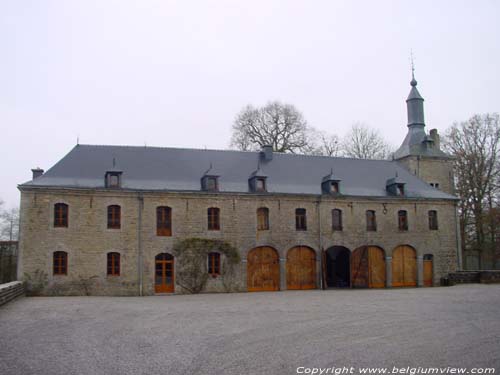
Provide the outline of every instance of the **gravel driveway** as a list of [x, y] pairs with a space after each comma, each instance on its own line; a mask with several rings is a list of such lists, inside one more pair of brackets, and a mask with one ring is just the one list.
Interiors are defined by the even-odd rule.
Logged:
[[142, 297], [53, 297], [21, 298], [0, 308], [0, 374], [168, 374], [297, 374], [297, 367], [355, 367], [355, 374], [359, 367], [411, 367], [492, 367], [500, 372], [500, 285], [481, 285], [477, 284], [442, 288], [375, 290], [294, 291], [263, 293], [217, 294]]

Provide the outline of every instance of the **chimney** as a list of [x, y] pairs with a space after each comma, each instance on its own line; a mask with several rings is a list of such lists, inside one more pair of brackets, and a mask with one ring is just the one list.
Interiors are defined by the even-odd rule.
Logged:
[[272, 145], [263, 145], [261, 151], [261, 155], [264, 161], [271, 161], [273, 158], [273, 149]]
[[31, 169], [32, 173], [32, 178], [33, 180], [43, 175], [44, 171], [44, 170], [38, 167], [34, 169]]
[[431, 138], [434, 142], [434, 147], [439, 150], [440, 148], [440, 137], [437, 129], [431, 129], [430, 132], [430, 136]]

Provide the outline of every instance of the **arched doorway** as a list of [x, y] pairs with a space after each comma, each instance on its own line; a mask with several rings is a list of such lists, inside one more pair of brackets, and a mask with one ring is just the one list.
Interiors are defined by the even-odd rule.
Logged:
[[280, 282], [280, 269], [278, 252], [274, 248], [264, 246], [255, 248], [248, 253], [247, 260], [247, 289], [249, 292], [256, 291], [278, 291]]
[[351, 260], [351, 284], [353, 288], [384, 288], [386, 283], [386, 269], [384, 252], [381, 248], [374, 246], [364, 246], [357, 249], [352, 253]]
[[171, 254], [167, 253], [161, 253], [155, 256], [155, 293], [170, 293], [174, 292], [174, 258]]
[[289, 250], [287, 254], [286, 272], [287, 289], [291, 290], [304, 289], [316, 289], [316, 258], [314, 250], [308, 247], [302, 246], [298, 246]]
[[350, 261], [351, 255], [350, 250], [342, 246], [332, 246], [326, 252], [325, 262], [326, 276], [326, 283], [327, 287], [343, 288], [347, 288], [351, 286], [350, 277]]
[[432, 287], [433, 285], [433, 255], [431, 254], [425, 254], [423, 258], [423, 266], [424, 282], [424, 286], [427, 287]]
[[403, 245], [394, 249], [392, 259], [392, 285], [395, 287], [415, 287], [417, 284], [417, 276], [416, 253], [415, 249], [407, 245]]

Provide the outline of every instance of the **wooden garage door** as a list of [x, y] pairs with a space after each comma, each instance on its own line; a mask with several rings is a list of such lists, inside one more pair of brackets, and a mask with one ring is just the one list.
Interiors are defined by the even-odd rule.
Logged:
[[286, 270], [287, 284], [287, 289], [293, 290], [302, 289], [316, 289], [316, 259], [314, 250], [310, 248], [300, 246], [302, 247], [295, 247], [289, 250], [287, 256]]
[[383, 250], [374, 246], [365, 246], [355, 250], [352, 254], [351, 259], [351, 285], [355, 288], [384, 288], [386, 281], [385, 259]]
[[424, 286], [427, 287], [432, 287], [433, 285], [433, 262], [432, 257], [428, 257], [427, 260], [425, 255], [424, 257], [423, 265], [424, 277]]
[[412, 287], [417, 285], [416, 278], [417, 269], [416, 262], [416, 253], [414, 249], [409, 246], [399, 246], [394, 250], [392, 260], [392, 277], [393, 275], [392, 285], [395, 287]]
[[279, 290], [280, 277], [279, 262], [279, 257], [277, 251], [270, 247], [258, 247], [250, 251], [247, 258], [247, 287], [248, 291], [275, 291]]

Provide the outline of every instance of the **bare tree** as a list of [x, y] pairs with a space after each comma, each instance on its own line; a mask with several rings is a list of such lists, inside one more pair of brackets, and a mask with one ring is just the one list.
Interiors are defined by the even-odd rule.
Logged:
[[257, 108], [250, 105], [246, 107], [237, 115], [232, 127], [233, 131], [231, 141], [231, 146], [241, 150], [255, 150], [264, 145], [272, 145], [275, 152], [289, 152], [294, 153], [303, 152], [308, 149], [309, 144], [307, 123], [302, 114], [292, 105], [281, 103], [276, 101], [269, 103], [263, 107]]
[[19, 208], [13, 208], [8, 210], [2, 209], [3, 203], [0, 199], [0, 239], [14, 241], [18, 239], [19, 227]]
[[344, 156], [363, 159], [388, 159], [391, 153], [391, 148], [385, 141], [377, 130], [370, 128], [364, 124], [360, 123], [355, 123], [351, 128], [351, 129], [344, 138], [342, 144], [342, 153]]
[[308, 146], [303, 149], [305, 154], [327, 156], [331, 156], [333, 157], [340, 156], [341, 150], [341, 143], [337, 135], [328, 133], [324, 131], [320, 131], [310, 127], [309, 133], [309, 137]]
[[460, 208], [460, 222], [462, 239], [465, 249], [476, 250], [480, 254], [495, 246], [495, 240], [498, 236], [498, 229], [496, 225], [496, 217], [492, 214], [499, 205], [500, 188], [499, 184], [500, 178], [500, 158], [498, 154], [500, 146], [500, 120], [498, 114], [488, 114], [480, 115], [476, 114], [467, 121], [453, 124], [447, 131], [444, 145], [447, 151], [454, 156], [454, 169], [457, 193], [461, 197]]

